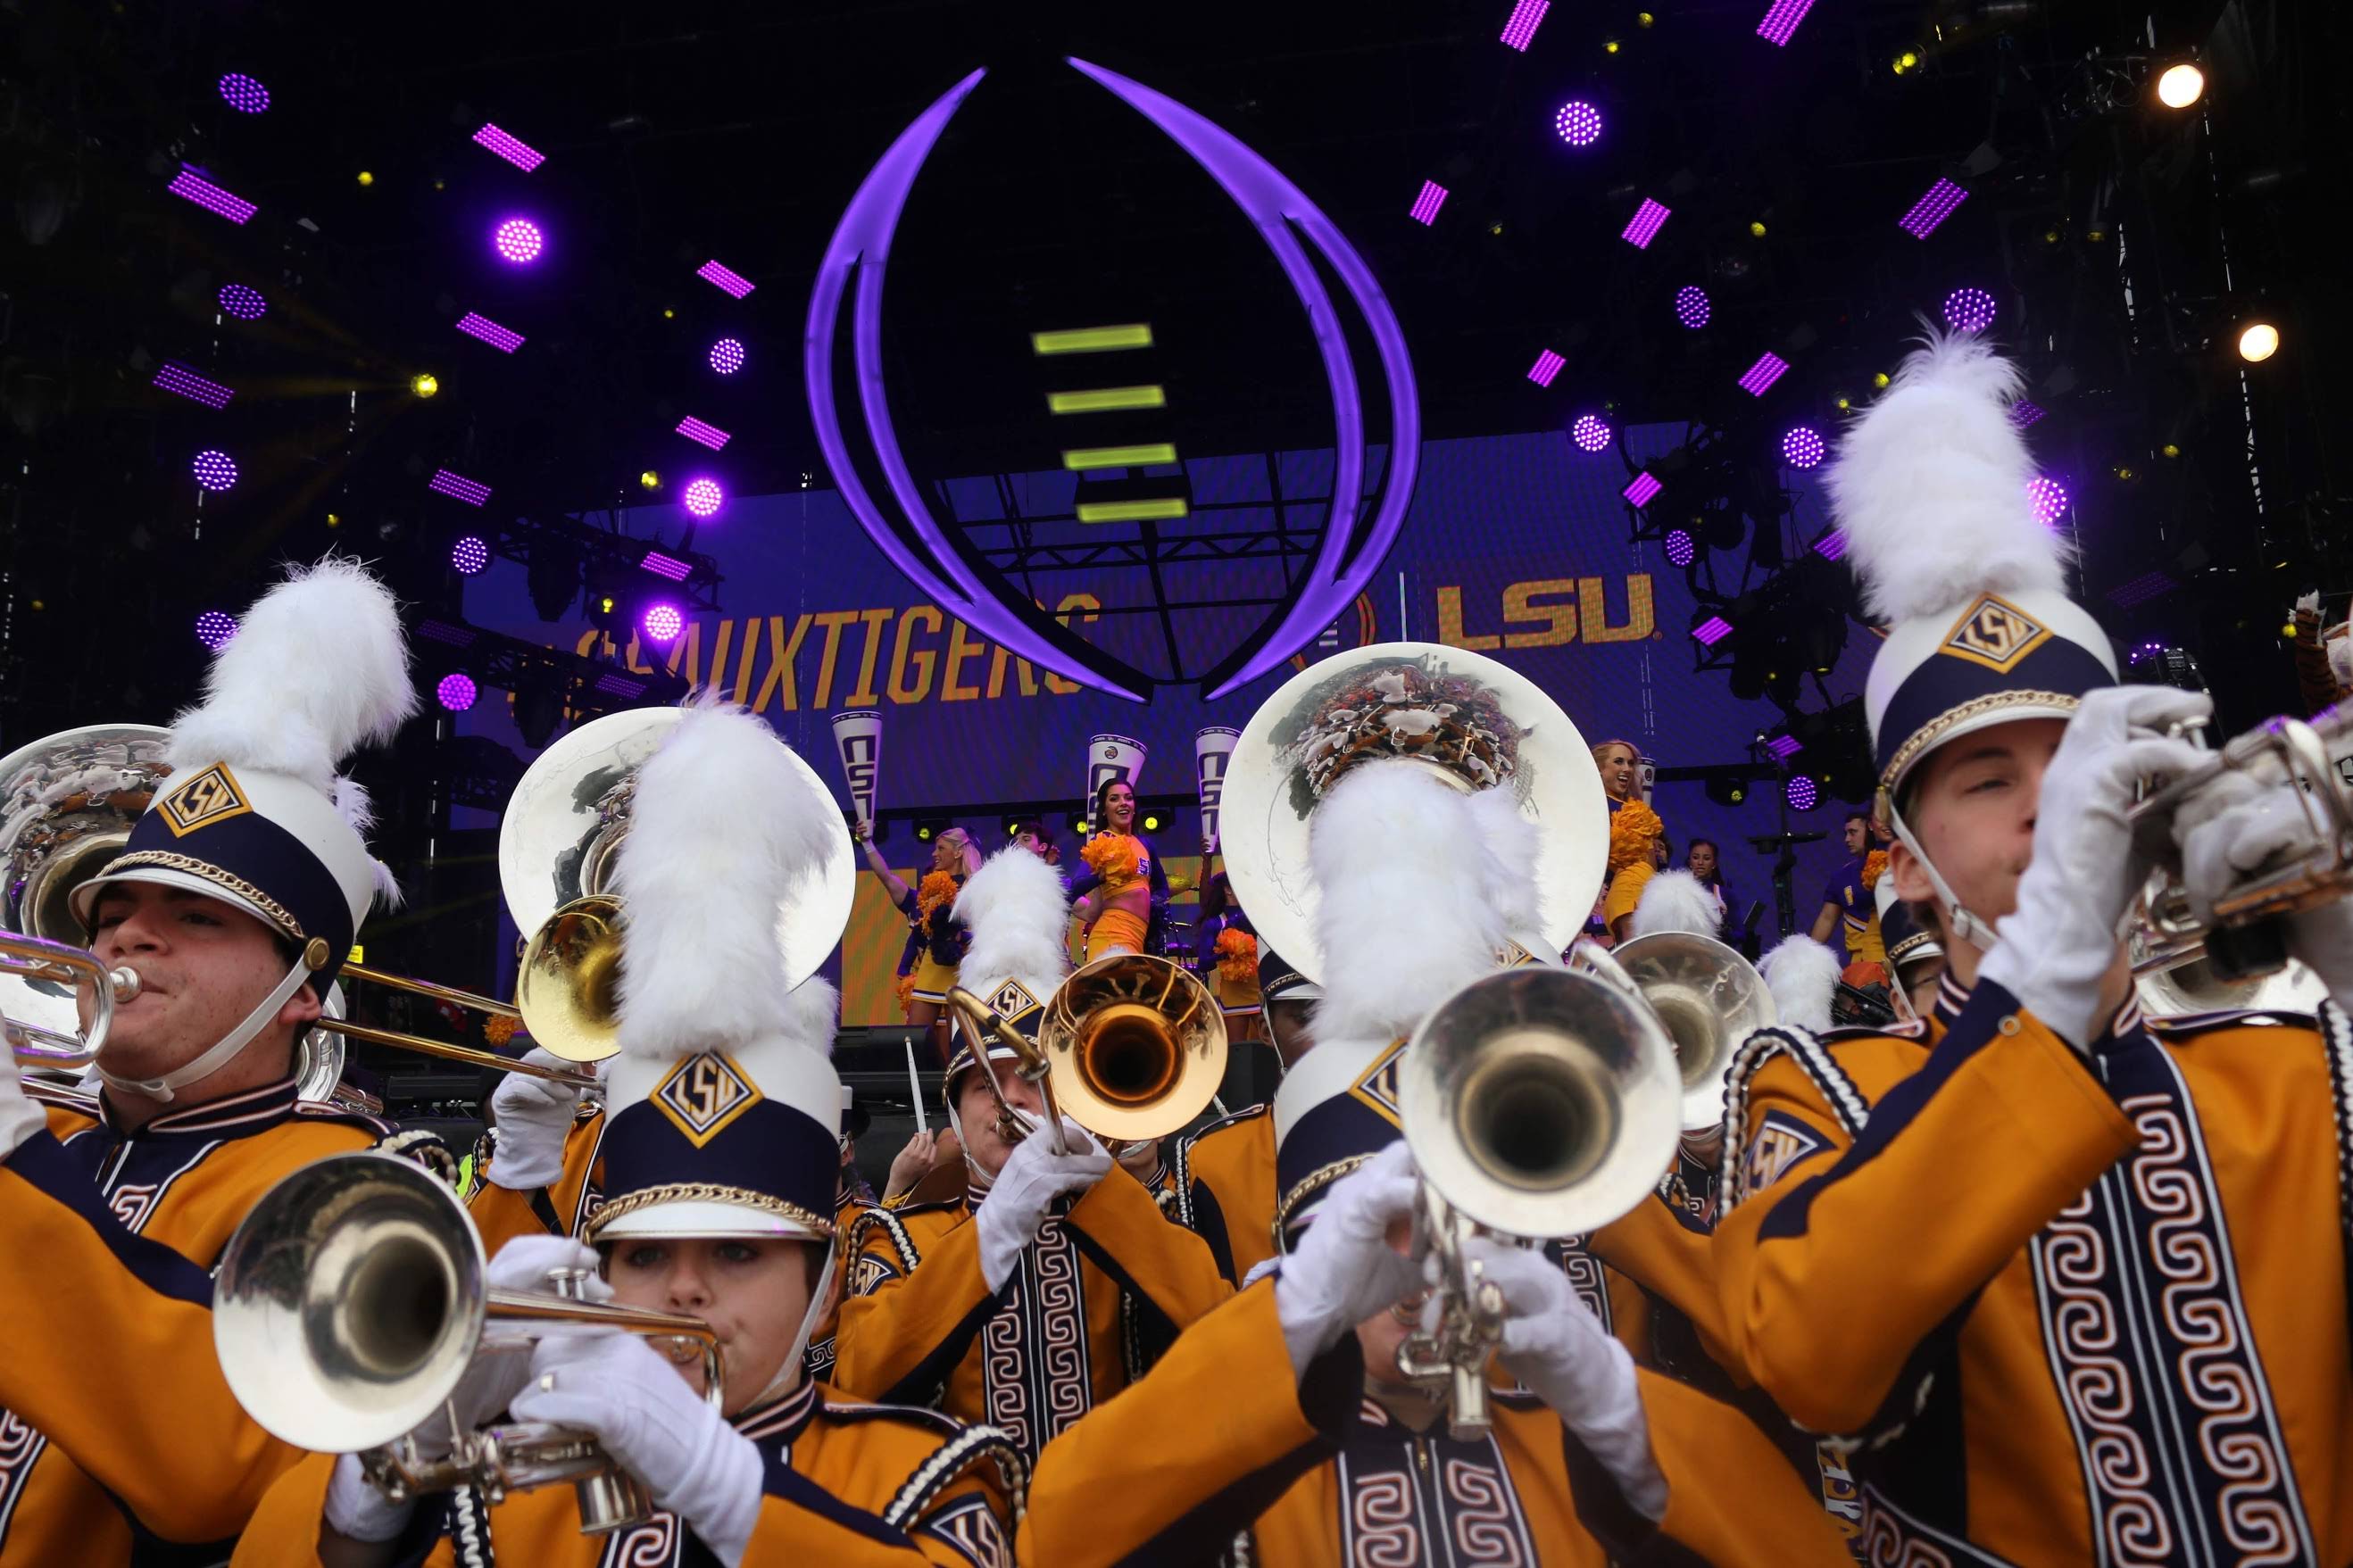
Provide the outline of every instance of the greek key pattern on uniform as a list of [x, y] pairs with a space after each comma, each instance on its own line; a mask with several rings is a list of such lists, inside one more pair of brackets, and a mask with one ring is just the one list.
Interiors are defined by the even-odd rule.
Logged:
[[5, 1545], [8, 1527], [26, 1486], [47, 1443], [45, 1436], [11, 1412], [0, 1407], [0, 1545]]
[[[1475, 1563], [1483, 1568], [1538, 1568], [1532, 1532], [1501, 1450], [1492, 1437], [1460, 1443], [1440, 1434], [1425, 1437], [1352, 1447], [1337, 1458], [1342, 1563], [1349, 1568], [1442, 1568]], [[1367, 1402], [1359, 1416], [1368, 1426], [1388, 1426], [1387, 1414]]]
[[983, 1331], [983, 1375], [989, 1422], [1011, 1434], [1026, 1453], [1033, 1454], [1087, 1412], [1091, 1402], [1090, 1352], [1080, 1253], [1062, 1220], [1050, 1216], [1022, 1256], [997, 1310]]
[[656, 1512], [650, 1519], [620, 1531], [609, 1537], [599, 1568], [675, 1568], [684, 1538], [675, 1516], [668, 1512]]
[[2010, 1568], [2000, 1560], [1970, 1547], [1967, 1542], [1920, 1524], [1894, 1507], [1868, 1486], [1862, 1492], [1862, 1524], [1851, 1545], [1865, 1568]]

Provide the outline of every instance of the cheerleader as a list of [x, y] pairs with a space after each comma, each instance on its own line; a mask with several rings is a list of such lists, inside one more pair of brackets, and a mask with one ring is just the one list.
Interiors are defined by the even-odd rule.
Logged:
[[1230, 1041], [1263, 1039], [1260, 1023], [1263, 1006], [1259, 983], [1259, 945], [1254, 927], [1233, 897], [1229, 878], [1222, 871], [1208, 879], [1202, 895], [1202, 911], [1198, 934], [1196, 970], [1219, 1000]]
[[1136, 800], [1133, 786], [1125, 779], [1109, 778], [1097, 790], [1092, 818], [1100, 829], [1081, 851], [1092, 874], [1076, 886], [1077, 909], [1083, 922], [1084, 963], [1116, 953], [1153, 952], [1152, 928], [1160, 922], [1169, 893], [1168, 879], [1150, 846], [1134, 829]]
[[955, 984], [965, 937], [948, 913], [965, 878], [979, 866], [979, 853], [963, 827], [951, 827], [934, 840], [932, 869], [913, 888], [889, 866], [872, 841], [869, 826], [858, 825], [851, 829], [867, 860], [907, 924], [907, 938], [896, 970], [898, 993], [909, 1025], [924, 1029], [932, 1043], [935, 1059], [944, 1064], [948, 1047], [947, 993]]

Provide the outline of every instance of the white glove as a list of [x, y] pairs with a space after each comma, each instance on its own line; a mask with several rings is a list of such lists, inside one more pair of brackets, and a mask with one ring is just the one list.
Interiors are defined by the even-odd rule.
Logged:
[[1583, 1446], [1610, 1472], [1632, 1506], [1654, 1522], [1664, 1516], [1668, 1486], [1651, 1454], [1634, 1364], [1625, 1346], [1607, 1331], [1555, 1262], [1544, 1253], [1475, 1236], [1463, 1243], [1465, 1264], [1501, 1290], [1508, 1315], [1502, 1329], [1500, 1352], [1504, 1365], [1551, 1408]]
[[1391, 1226], [1413, 1221], [1419, 1179], [1409, 1148], [1398, 1140], [1330, 1188], [1296, 1250], [1282, 1261], [1275, 1283], [1276, 1310], [1295, 1375], [1303, 1376], [1310, 1363], [1368, 1318], [1419, 1292], [1422, 1283], [1420, 1263], [1388, 1245]]
[[397, 1538], [406, 1527], [415, 1509], [415, 1499], [395, 1504], [365, 1479], [360, 1455], [343, 1453], [335, 1462], [324, 1500], [324, 1522], [337, 1533], [356, 1542], [386, 1542]]
[[724, 1564], [738, 1564], [748, 1545], [763, 1496], [763, 1464], [757, 1446], [741, 1434], [640, 1336], [606, 1330], [542, 1341], [531, 1357], [532, 1382], [511, 1405], [517, 1419], [554, 1423], [593, 1432], [604, 1451], [645, 1484], [657, 1506], [677, 1514]]
[[2042, 776], [2032, 843], [2032, 859], [2018, 884], [2016, 909], [1999, 921], [1999, 939], [1980, 965], [1980, 974], [2011, 993], [2026, 1009], [2078, 1050], [2086, 1049], [2100, 1018], [2103, 984], [2118, 954], [2120, 921], [2151, 868], [2135, 851], [2126, 817], [2139, 783], [2154, 774], [2178, 775], [2198, 766], [2208, 756], [2185, 739], [2168, 739], [2160, 732], [2173, 724], [2200, 721], [2212, 711], [2207, 696], [2162, 687], [2115, 687], [2086, 694]]
[[1112, 1171], [1113, 1162], [1097, 1141], [1065, 1117], [1060, 1124], [1070, 1154], [1056, 1154], [1052, 1128], [1042, 1126], [1030, 1132], [1009, 1154], [981, 1205], [977, 1220], [980, 1259], [985, 1281], [992, 1293], [1001, 1289], [1012, 1274], [1021, 1253], [1034, 1239], [1056, 1197], [1064, 1193], [1090, 1188]]
[[46, 1126], [46, 1112], [24, 1093], [18, 1070], [11, 1054], [0, 1049], [0, 1161], [5, 1161], [23, 1143]]
[[[2241, 774], [2227, 774], [2185, 804], [2173, 826], [2182, 854], [2184, 884], [2198, 919], [2211, 922], [2213, 901], [2256, 873], [2312, 851], [2316, 832], [2292, 784], [2262, 784]], [[2340, 1009], [2353, 1005], [2353, 900], [2339, 899], [2284, 919], [2288, 951], [2317, 974]]]
[[[522, 1073], [506, 1072], [491, 1098], [492, 1124], [498, 1129], [497, 1145], [487, 1173], [491, 1182], [511, 1191], [528, 1192], [554, 1184], [563, 1174], [565, 1145], [584, 1092], [582, 1089]], [[572, 1068], [577, 1066], [535, 1046], [522, 1057], [524, 1061], [551, 1068]]]

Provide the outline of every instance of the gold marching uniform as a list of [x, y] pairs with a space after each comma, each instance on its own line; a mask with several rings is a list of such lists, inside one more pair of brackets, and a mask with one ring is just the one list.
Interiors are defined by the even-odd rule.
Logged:
[[[1008, 1568], [1013, 1560], [1004, 1524], [1009, 1496], [995, 1464], [961, 1458], [976, 1447], [972, 1434], [927, 1411], [852, 1403], [818, 1384], [804, 1384], [790, 1395], [733, 1419], [736, 1430], [757, 1444], [764, 1462], [764, 1500], [743, 1562]], [[513, 1495], [487, 1510], [474, 1492], [452, 1494], [413, 1521], [399, 1561], [445, 1568], [488, 1564], [669, 1568], [712, 1561], [706, 1550], [674, 1516], [663, 1511], [606, 1538], [584, 1535], [573, 1489], [552, 1485]], [[321, 1455], [289, 1473], [273, 1489], [231, 1561], [235, 1568], [303, 1568], [319, 1563], [320, 1522], [334, 1457]]]
[[851, 1227], [849, 1291], [839, 1315], [834, 1382], [847, 1392], [888, 1402], [932, 1404], [955, 1418], [1002, 1427], [1032, 1454], [1085, 1412], [1133, 1383], [1168, 1341], [1230, 1293], [1200, 1238], [1167, 1220], [1151, 1194], [1124, 1169], [1115, 1167], [1066, 1208], [1046, 1221], [1003, 1291], [990, 1292], [981, 1268], [976, 1207], [969, 1194], [938, 1204], [863, 1211]]
[[1651, 1560], [1784, 1565], [1848, 1562], [1827, 1521], [1764, 1438], [1738, 1415], [1668, 1379], [1639, 1373], [1653, 1454], [1669, 1484], [1667, 1514], [1655, 1526], [1640, 1515], [1552, 1410], [1531, 1398], [1497, 1395], [1491, 1437], [1458, 1443], [1440, 1423], [1425, 1434], [1405, 1427], [1362, 1394], [1362, 1360], [1352, 1334], [1295, 1377], [1277, 1317], [1273, 1282], [1263, 1280], [1192, 1327], [1140, 1384], [1070, 1428], [1040, 1455], [1018, 1541], [1023, 1563], [1065, 1568], [1124, 1562], [1206, 1562], [1246, 1531], [1247, 1561], [1279, 1568], [1345, 1564], [1516, 1564], [1558, 1568]]
[[1989, 983], [1965, 995], [1949, 979], [1932, 1018], [1881, 1033], [1758, 1036], [1733, 1093], [1744, 1141], [1735, 1162], [1740, 1198], [1716, 1238], [1728, 1328], [1749, 1369], [1795, 1421], [1813, 1431], [1863, 1441], [1851, 1458], [1862, 1495], [1866, 1559], [1962, 1563], [2200, 1561], [2343, 1563], [2353, 1559], [2353, 1366], [2348, 1366], [2347, 1265], [2353, 1173], [2353, 1025], [2325, 1006], [2320, 1032], [2266, 1014], [2144, 1020], [2130, 1004], [2086, 1058]]
[[253, 1202], [288, 1173], [328, 1155], [412, 1142], [367, 1116], [298, 1101], [293, 1079], [157, 1117], [126, 1133], [97, 1098], [28, 1084], [28, 1093], [46, 1103], [48, 1127], [0, 1163], [0, 1299], [34, 1306], [66, 1335], [49, 1345], [22, 1335], [0, 1364], [0, 1564], [120, 1563], [166, 1544], [227, 1546], [278, 1475], [302, 1457], [248, 1419], [225, 1384], [212, 1343], [210, 1268]]
[[1274, 1125], [1271, 1105], [1261, 1104], [1244, 1109], [1183, 1138], [1177, 1144], [1172, 1176], [1178, 1221], [1206, 1242], [1222, 1277], [1238, 1287], [1254, 1266], [1274, 1256], [1272, 1230], [1276, 1207]]

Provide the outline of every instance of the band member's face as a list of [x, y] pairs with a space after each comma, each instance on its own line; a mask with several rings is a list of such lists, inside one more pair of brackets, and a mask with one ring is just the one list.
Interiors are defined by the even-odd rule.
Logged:
[[1013, 837], [1013, 844], [1033, 854], [1044, 855], [1044, 846], [1037, 834], [1029, 831], [1023, 831]]
[[1310, 1026], [1311, 1003], [1302, 1000], [1265, 1002], [1264, 1011], [1272, 1042], [1285, 1068], [1294, 1066], [1314, 1045]]
[[1859, 856], [1864, 853], [1868, 840], [1868, 831], [1864, 821], [1860, 818], [1849, 818], [1844, 825], [1843, 836], [1846, 851], [1849, 855]]
[[[2013, 911], [2018, 883], [2032, 855], [2032, 837], [2043, 773], [2064, 730], [2064, 721], [2032, 718], [1993, 726], [1949, 742], [1926, 758], [1906, 820], [1936, 867], [1968, 910], [1988, 922]], [[1935, 893], [1917, 860], [1899, 843], [1890, 855], [1898, 896], [1909, 901], [1932, 901]]]
[[[158, 884], [130, 882], [103, 888], [92, 910], [91, 952], [109, 968], [128, 966], [141, 976], [140, 994], [116, 1005], [101, 1058], [106, 1068], [122, 1077], [153, 1079], [186, 1064], [232, 1031], [284, 978], [289, 966], [269, 928], [256, 917], [210, 897]], [[280, 1007], [278, 1022], [290, 1027], [318, 1016], [320, 1006], [311, 987], [303, 986]], [[81, 1022], [87, 1029], [92, 1013], [86, 985], [79, 996]]]
[[1597, 759], [1605, 790], [1609, 798], [1624, 801], [1633, 798], [1637, 792], [1636, 784], [1639, 759], [1631, 746], [1620, 744], [1604, 747]]
[[1124, 782], [1113, 784], [1105, 792], [1104, 814], [1106, 826], [1110, 830], [1124, 833], [1132, 831], [1134, 816], [1135, 797], [1133, 788]]
[[[634, 1237], [615, 1242], [607, 1259], [606, 1274], [621, 1305], [697, 1317], [711, 1325], [723, 1347], [723, 1415], [734, 1416], [768, 1387], [791, 1354], [812, 1295], [813, 1261], [823, 1254], [814, 1243], [779, 1239], [691, 1239]], [[678, 1363], [681, 1375], [700, 1393], [704, 1385], [699, 1354]]]
[[[958, 1083], [957, 1110], [965, 1148], [973, 1163], [992, 1178], [1000, 1172], [1011, 1151], [1011, 1144], [999, 1135], [997, 1125], [997, 1102], [980, 1069], [965, 1073]], [[1035, 1087], [1014, 1072], [1007, 1063], [996, 1063], [1005, 1104], [1034, 1117], [1041, 1114], [1042, 1107]]]
[[1713, 845], [1699, 844], [1694, 846], [1689, 852], [1688, 868], [1698, 877], [1704, 879], [1715, 874], [1717, 867], [1716, 850]]

